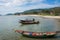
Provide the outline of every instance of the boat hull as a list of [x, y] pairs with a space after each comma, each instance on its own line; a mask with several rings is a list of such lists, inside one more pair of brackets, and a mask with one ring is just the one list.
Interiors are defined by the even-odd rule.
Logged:
[[20, 22], [23, 24], [39, 24], [39, 22]]
[[57, 36], [56, 35], [52, 35], [46, 36], [47, 35], [41, 36], [35, 36], [27, 35], [21, 34], [26, 37], [37, 38], [49, 38]]
[[27, 24], [39, 24], [39, 21], [35, 21], [29, 20], [22, 20], [18, 23]]
[[16, 32], [17, 32], [23, 35], [23, 36], [30, 37], [41, 38], [52, 37], [56, 37], [54, 36], [58, 33], [54, 32], [34, 32], [22, 31], [17, 30]]

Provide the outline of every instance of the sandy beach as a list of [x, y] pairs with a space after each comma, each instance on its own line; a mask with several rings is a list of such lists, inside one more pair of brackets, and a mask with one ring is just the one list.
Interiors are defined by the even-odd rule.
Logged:
[[41, 16], [47, 18], [51, 18], [60, 19], [60, 16]]
[[40, 16], [46, 18], [51, 18], [60, 19], [60, 16], [49, 16], [37, 15], [19, 15], [22, 16]]

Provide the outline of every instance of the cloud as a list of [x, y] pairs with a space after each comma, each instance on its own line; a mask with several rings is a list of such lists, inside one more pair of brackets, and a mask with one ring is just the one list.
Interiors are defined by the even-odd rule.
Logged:
[[31, 0], [31, 3], [41, 2], [45, 0], [37, 0], [39, 1], [35, 0]]
[[[30, 5], [44, 5], [45, 6], [46, 5], [46, 6], [50, 6], [50, 4], [47, 3], [43, 3], [44, 1], [47, 1], [48, 2], [47, 0], [38, 0], [38, 1], [37, 0], [10, 0], [10, 1], [9, 0], [2, 0], [2, 2], [4, 2], [4, 3], [0, 3], [1, 6], [13, 7], [13, 6], [20, 6], [21, 7], [21, 6], [30, 6]], [[57, 0], [55, 0], [55, 4], [53, 4], [54, 7], [57, 4]], [[52, 5], [52, 4], [51, 5]], [[42, 6], [43, 7], [43, 6]]]
[[23, 9], [28, 10], [33, 9], [44, 8], [51, 8], [56, 6], [57, 5], [52, 6], [54, 5], [50, 5], [42, 3], [41, 4], [33, 5], [27, 6], [23, 6]]
[[27, 2], [27, 0], [13, 0], [10, 2], [5, 3], [5, 6], [18, 6], [21, 5], [19, 6], [26, 4]]
[[[60, 1], [59, 0], [55, 0], [52, 2], [51, 3], [52, 0], [46, 1], [48, 0], [0, 0], [0, 10], [1, 8], [0, 13], [6, 13], [4, 14], [11, 12], [19, 12], [32, 9], [41, 8], [48, 8], [55, 7], [60, 5]], [[52, 4], [53, 3], [55, 4]]]
[[28, 2], [25, 0], [15, 0], [11, 3], [16, 6], [21, 5], [19, 6], [26, 4]]
[[[20, 6], [25, 5], [29, 3], [35, 4], [34, 3], [42, 2], [44, 0], [37, 0], [39, 1], [35, 0], [11, 0], [13, 1], [5, 0], [0, 1], [5, 3], [4, 4], [3, 6]], [[3, 4], [3, 3], [2, 2], [2, 4]]]

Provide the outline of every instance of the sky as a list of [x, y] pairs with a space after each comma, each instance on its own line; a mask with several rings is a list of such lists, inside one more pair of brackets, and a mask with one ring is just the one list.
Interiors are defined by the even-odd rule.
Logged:
[[32, 9], [45, 8], [60, 7], [60, 0], [0, 0], [0, 14], [4, 15], [10, 13], [21, 12]]

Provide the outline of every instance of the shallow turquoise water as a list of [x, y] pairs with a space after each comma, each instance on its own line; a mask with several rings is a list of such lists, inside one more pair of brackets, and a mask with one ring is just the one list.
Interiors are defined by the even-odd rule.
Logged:
[[[27, 38], [22, 36], [22, 35], [15, 32], [15, 30], [22, 30], [26, 31], [39, 32], [53, 32], [58, 30], [57, 27], [56, 20], [54, 19], [50, 19], [41, 17], [29, 16], [0, 16], [0, 40], [26, 40], [30, 39], [31, 40], [35, 40], [35, 39], [31, 38]], [[40, 23], [38, 24], [33, 24], [27, 25], [23, 25], [20, 23], [18, 22], [22, 19], [23, 20], [27, 18], [30, 19], [35, 18], [37, 20], [35, 21], [40, 21]], [[41, 39], [37, 39], [36, 40], [40, 40]], [[53, 39], [55, 39], [54, 37]], [[43, 40], [42, 38], [41, 40]], [[57, 39], [57, 38], [56, 37], [56, 39]], [[58, 39], [59, 39], [59, 38], [58, 37]], [[49, 38], [49, 40], [50, 40], [50, 39]], [[52, 39], [51, 38], [51, 40], [52, 40]]]

